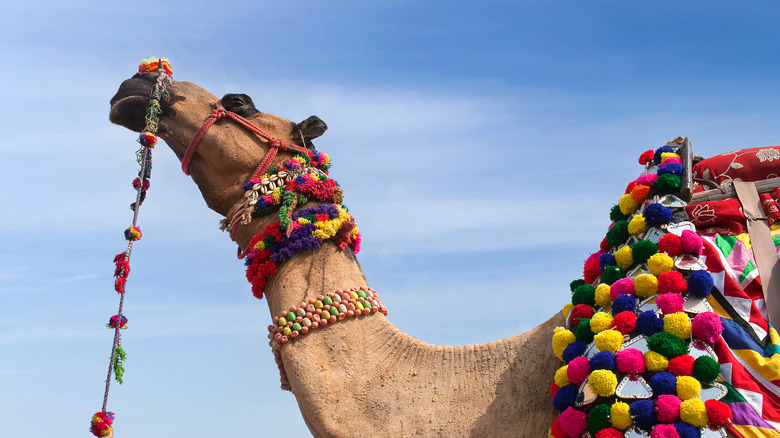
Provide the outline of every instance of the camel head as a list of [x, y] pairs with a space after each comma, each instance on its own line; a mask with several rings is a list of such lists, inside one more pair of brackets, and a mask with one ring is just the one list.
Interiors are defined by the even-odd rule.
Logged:
[[[227, 213], [233, 203], [243, 195], [242, 188], [259, 163], [270, 149], [267, 141], [231, 120], [222, 119], [216, 122], [202, 138], [190, 163], [190, 172], [210, 208], [223, 215]], [[161, 103], [162, 109], [158, 134], [181, 160], [190, 142], [217, 106], [219, 99], [207, 90], [193, 83], [171, 80], [167, 88], [169, 96]], [[312, 116], [300, 123], [295, 123], [280, 117], [258, 111], [250, 97], [244, 94], [227, 94], [220, 100], [225, 109], [240, 115], [265, 132], [288, 143], [313, 148], [311, 140], [323, 134], [327, 127], [318, 117]], [[144, 118], [152, 87], [157, 79], [157, 73], [139, 73], [121, 84], [117, 93], [111, 100], [110, 121], [134, 131], [141, 132], [144, 128]], [[272, 165], [277, 164], [290, 156], [289, 152], [279, 154]]]

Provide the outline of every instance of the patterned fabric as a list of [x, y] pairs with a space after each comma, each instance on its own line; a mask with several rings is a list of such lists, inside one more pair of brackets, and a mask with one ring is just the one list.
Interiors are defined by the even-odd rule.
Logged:
[[[688, 217], [695, 224], [699, 234], [714, 234], [718, 233], [735, 234], [746, 233], [745, 217], [738, 199], [733, 198], [724, 200], [699, 203], [690, 205], [685, 208]], [[764, 210], [764, 214], [768, 219], [770, 227], [780, 220], [780, 187], [776, 187], [768, 193], [759, 194]]]
[[[713, 293], [708, 299], [713, 309], [721, 318], [724, 328], [723, 336], [714, 345], [721, 367], [721, 377], [729, 390], [728, 394], [722, 401], [728, 403], [734, 414], [733, 423], [728, 427], [732, 433], [745, 438], [780, 437], [780, 335], [767, 321], [762, 289], [748, 235], [744, 233], [736, 235], [720, 234], [701, 235], [705, 243], [702, 257], [715, 282], [715, 288], [721, 293]], [[780, 249], [780, 224], [772, 227], [775, 246]]]
[[[780, 146], [771, 146], [738, 150], [706, 159], [693, 166], [692, 173], [693, 177], [711, 181], [723, 187], [730, 186], [733, 180], [752, 181], [759, 181], [780, 176]], [[693, 191], [697, 192], [713, 188], [696, 182], [693, 186]]]

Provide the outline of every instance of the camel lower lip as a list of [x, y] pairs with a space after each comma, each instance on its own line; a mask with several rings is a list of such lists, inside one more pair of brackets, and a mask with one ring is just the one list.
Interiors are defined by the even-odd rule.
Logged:
[[143, 129], [144, 121], [144, 116], [149, 99], [148, 96], [133, 95], [122, 98], [112, 103], [109, 115], [109, 120], [114, 123], [119, 124], [136, 131]]

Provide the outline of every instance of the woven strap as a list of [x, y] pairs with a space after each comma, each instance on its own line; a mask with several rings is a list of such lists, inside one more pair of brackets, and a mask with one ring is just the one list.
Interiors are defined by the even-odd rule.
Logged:
[[762, 286], [769, 322], [776, 327], [780, 325], [780, 265], [774, 243], [755, 184], [752, 182], [734, 181], [733, 185], [743, 208], [743, 212], [746, 218], [747, 227]]

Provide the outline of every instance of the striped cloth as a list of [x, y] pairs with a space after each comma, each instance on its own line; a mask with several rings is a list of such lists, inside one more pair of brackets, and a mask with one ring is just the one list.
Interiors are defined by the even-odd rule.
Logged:
[[[733, 422], [729, 427], [730, 431], [737, 436], [747, 438], [780, 438], [780, 337], [775, 329], [768, 323], [762, 290], [748, 235], [744, 233], [736, 235], [720, 234], [705, 234], [701, 236], [705, 243], [702, 258], [713, 277], [717, 291], [708, 297], [709, 303], [722, 320], [724, 331], [722, 337], [714, 345], [721, 367], [721, 379], [730, 392], [723, 400], [731, 406], [734, 416]], [[775, 246], [780, 249], [780, 225], [773, 225], [772, 230]]]

